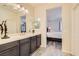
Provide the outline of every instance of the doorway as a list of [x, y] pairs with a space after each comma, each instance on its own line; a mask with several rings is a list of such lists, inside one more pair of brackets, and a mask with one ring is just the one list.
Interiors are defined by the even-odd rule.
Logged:
[[62, 8], [60, 7], [56, 7], [58, 8], [53, 8], [46, 10], [46, 15], [47, 19], [46, 23], [47, 21], [46, 26], [47, 33], [46, 31], [47, 41], [47, 45], [48, 47], [52, 46], [53, 49], [53, 47], [60, 50], [61, 52], [62, 50], [62, 14], [61, 16], [62, 12]]

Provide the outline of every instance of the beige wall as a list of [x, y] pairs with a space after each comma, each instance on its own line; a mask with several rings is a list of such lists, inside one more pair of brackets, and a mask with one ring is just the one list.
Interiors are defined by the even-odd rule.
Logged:
[[71, 40], [72, 44], [71, 45], [72, 49], [73, 50], [71, 50], [73, 55], [79, 56], [79, 4], [74, 4], [72, 10], [72, 42]]
[[62, 13], [63, 25], [63, 30], [62, 35], [63, 33], [62, 38], [63, 36], [62, 43], [62, 48], [63, 52], [70, 53], [71, 53], [71, 38], [72, 32], [71, 34], [72, 28], [72, 23], [71, 25], [72, 21], [72, 10], [71, 12], [72, 8], [72, 4], [63, 4], [62, 9]]

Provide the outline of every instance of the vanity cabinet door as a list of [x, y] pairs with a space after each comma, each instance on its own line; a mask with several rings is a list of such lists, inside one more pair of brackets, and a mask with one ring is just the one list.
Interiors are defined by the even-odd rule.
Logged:
[[19, 56], [19, 49], [16, 45], [15, 47], [10, 48], [0, 53], [0, 56]]
[[30, 39], [24, 39], [20, 41], [20, 56], [26, 56], [30, 55]]
[[37, 36], [37, 43], [36, 41], [37, 48], [39, 48], [41, 44], [41, 35], [37, 35], [36, 38]]
[[19, 42], [17, 41], [9, 43], [8, 43], [0, 46], [1, 51], [0, 52], [0, 56], [19, 56]]
[[36, 36], [33, 37], [32, 36], [30, 42], [31, 40], [31, 46], [30, 49], [31, 47], [30, 51], [31, 49], [30, 53], [33, 53], [36, 49]]

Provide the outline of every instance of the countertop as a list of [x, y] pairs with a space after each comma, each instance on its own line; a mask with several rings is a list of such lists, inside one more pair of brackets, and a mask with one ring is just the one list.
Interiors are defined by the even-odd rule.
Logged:
[[20, 40], [24, 39], [22, 38], [27, 38], [37, 35], [41, 34], [37, 32], [35, 33], [19, 33], [11, 34], [7, 35], [11, 38], [5, 39], [1, 39], [0, 37], [0, 45], [4, 44], [15, 41]]

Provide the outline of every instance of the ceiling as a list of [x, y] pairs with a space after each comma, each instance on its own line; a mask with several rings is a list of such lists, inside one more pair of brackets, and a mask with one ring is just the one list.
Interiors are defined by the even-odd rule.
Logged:
[[20, 5], [27, 6], [27, 5], [31, 5], [33, 7], [37, 7], [45, 5], [48, 5], [45, 3], [20, 3]]
[[47, 3], [30, 3], [31, 6], [35, 7], [44, 6], [42, 5], [47, 5]]
[[57, 5], [62, 5], [58, 3], [27, 3], [30, 5], [34, 7], [46, 6]]

